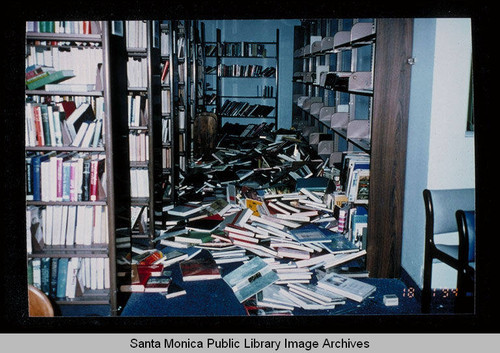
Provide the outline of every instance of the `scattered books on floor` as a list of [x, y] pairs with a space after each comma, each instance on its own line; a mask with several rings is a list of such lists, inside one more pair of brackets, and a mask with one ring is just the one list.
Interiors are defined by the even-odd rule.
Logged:
[[[361, 278], [369, 276], [364, 266], [366, 251], [366, 204], [351, 202], [346, 192], [352, 179], [349, 174], [352, 169], [349, 159], [360, 160], [359, 169], [368, 162], [363, 154], [348, 153], [342, 164], [330, 164], [315, 153], [304, 139], [294, 130], [272, 130], [272, 124], [251, 125], [225, 124], [220, 132], [220, 138], [214, 150], [193, 162], [187, 174], [181, 176], [179, 183], [179, 203], [163, 208], [166, 214], [165, 227], [154, 240], [157, 249], [136, 255], [144, 261], [154, 254], [162, 253], [151, 263], [165, 267], [179, 266], [183, 281], [190, 282], [210, 280], [222, 280], [232, 289], [236, 299], [244, 305], [249, 314], [274, 315], [292, 315], [295, 308], [310, 310], [334, 310], [349, 300], [362, 301], [373, 293], [373, 286], [366, 285], [370, 290], [357, 295], [335, 292], [327, 285], [332, 276], [340, 276], [364, 284]], [[158, 291], [167, 298], [179, 295], [190, 295], [188, 291], [171, 282], [166, 291]], [[334, 175], [341, 180], [341, 184], [333, 184]], [[222, 275], [225, 266], [231, 266], [232, 270]]]

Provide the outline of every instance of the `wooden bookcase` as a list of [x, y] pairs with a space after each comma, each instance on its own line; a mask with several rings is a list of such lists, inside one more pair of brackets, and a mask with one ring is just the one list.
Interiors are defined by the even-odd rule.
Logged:
[[[345, 151], [365, 152], [370, 157], [370, 185], [368, 214], [366, 267], [372, 277], [398, 277], [400, 273], [402, 234], [402, 218], [409, 95], [410, 67], [407, 60], [411, 57], [412, 41], [412, 21], [408, 19], [325, 19], [305, 21], [295, 29], [294, 73], [293, 81], [294, 87], [293, 108], [295, 125], [330, 138], [333, 142], [331, 153], [326, 155], [332, 163]], [[339, 73], [338, 78], [349, 77], [349, 83], [332, 87], [321, 72]], [[361, 79], [361, 85], [356, 84], [353, 79]]]
[[[79, 30], [69, 30], [69, 25], [82, 29], [84, 21], [51, 21], [43, 24], [56, 29], [51, 32], [40, 32], [40, 27], [32, 28], [33, 23], [27, 23], [26, 43], [27, 47], [26, 66], [34, 64], [52, 66], [56, 69], [73, 69], [76, 79], [83, 77], [85, 72], [89, 73], [84, 84], [96, 85], [81, 91], [74, 91], [66, 85], [57, 86], [49, 92], [46, 85], [35, 90], [26, 90], [26, 161], [33, 161], [29, 157], [53, 154], [63, 157], [69, 156], [67, 160], [91, 157], [96, 154], [102, 156], [104, 170], [100, 182], [103, 194], [87, 201], [77, 197], [77, 188], [70, 198], [67, 193], [61, 194], [48, 191], [74, 179], [65, 178], [68, 170], [58, 178], [47, 179], [56, 169], [45, 168], [39, 181], [41, 186], [41, 196], [33, 197], [30, 192], [35, 175], [28, 163], [26, 170], [27, 210], [33, 211], [37, 216], [34, 224], [32, 218], [27, 218], [27, 259], [29, 279], [34, 278], [54, 300], [57, 312], [63, 313], [80, 305], [96, 307], [100, 315], [117, 315], [121, 304], [117, 295], [116, 258], [115, 236], [118, 228], [127, 232], [129, 206], [128, 177], [122, 175], [124, 167], [128, 168], [125, 132], [127, 127], [122, 125], [120, 117], [127, 112], [122, 97], [126, 90], [125, 49], [120, 24], [106, 21], [96, 22], [85, 21], [85, 29], [90, 25], [92, 29], [90, 33]], [[43, 143], [33, 143], [33, 135], [36, 142], [36, 132], [31, 136], [28, 121], [31, 117], [29, 106], [31, 102], [36, 105], [43, 105], [56, 111], [58, 103], [64, 100], [75, 102], [76, 107], [85, 102], [91, 103], [95, 115], [102, 120], [102, 133], [98, 143], [90, 147], [70, 146], [66, 141], [54, 144], [52, 137]], [[56, 269], [71, 259], [76, 259], [79, 282], [84, 288], [83, 295], [68, 296], [64, 286], [57, 292], [63, 277]], [[92, 234], [93, 238], [76, 238], [76, 232], [81, 230], [82, 225], [92, 225], [94, 221], [102, 224], [80, 234]], [[59, 212], [63, 215], [77, 214], [79, 208], [87, 211], [71, 223], [66, 216], [49, 218], [50, 213]], [[37, 270], [37, 266], [44, 258], [55, 264], [53, 272], [48, 268]], [[38, 234], [44, 237], [44, 245], [39, 248], [33, 238]], [[95, 60], [81, 60], [82, 56], [92, 56]], [[64, 25], [67, 29], [65, 33], [57, 32]], [[63, 61], [61, 57], [70, 55], [71, 60]], [[75, 239], [66, 235], [74, 232]], [[69, 80], [65, 83], [76, 83]]]

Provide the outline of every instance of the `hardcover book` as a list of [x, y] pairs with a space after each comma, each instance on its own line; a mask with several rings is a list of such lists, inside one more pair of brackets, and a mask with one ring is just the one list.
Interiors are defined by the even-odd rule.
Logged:
[[184, 281], [211, 280], [221, 278], [221, 275], [218, 266], [212, 258], [204, 257], [197, 257], [192, 259], [187, 260], [180, 263], [179, 264]]
[[174, 282], [173, 282], [168, 286], [167, 290], [161, 293], [162, 294], [164, 295], [166, 299], [168, 299], [178, 297], [187, 294], [186, 290]]
[[245, 263], [234, 270], [227, 275], [223, 277], [224, 281], [231, 287], [237, 298], [240, 302], [242, 302], [279, 280], [278, 276], [271, 268], [268, 264], [259, 257], [254, 257], [253, 259]]
[[145, 285], [144, 292], [153, 292], [157, 293], [160, 292], [164, 292], [168, 290], [168, 288], [172, 281], [172, 278], [168, 276], [150, 276], [146, 282]]
[[290, 229], [289, 232], [298, 242], [306, 243], [315, 242], [313, 243], [322, 242], [331, 242], [332, 231], [328, 230], [317, 225], [312, 223], [310, 223], [294, 229]]

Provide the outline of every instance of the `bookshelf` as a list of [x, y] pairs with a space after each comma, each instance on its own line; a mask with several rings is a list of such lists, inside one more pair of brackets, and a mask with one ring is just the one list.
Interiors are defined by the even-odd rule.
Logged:
[[[41, 288], [56, 303], [56, 309], [64, 315], [65, 307], [78, 305], [97, 306], [100, 313], [111, 316], [117, 315], [122, 304], [117, 295], [116, 259], [117, 253], [115, 245], [117, 229], [127, 232], [127, 192], [116, 193], [115, 190], [128, 189], [128, 177], [117, 177], [128, 163], [123, 146], [128, 142], [119, 137], [125, 127], [120, 127], [120, 119], [114, 118], [127, 111], [119, 97], [125, 90], [125, 82], [121, 78], [111, 81], [111, 77], [125, 77], [123, 36], [117, 35], [115, 24], [107, 21], [51, 21], [47, 22], [27, 22], [26, 41], [26, 67], [47, 66], [59, 70], [72, 70], [75, 76], [53, 87], [47, 85], [25, 91], [26, 101], [26, 225], [28, 281]], [[91, 112], [78, 128], [87, 127], [86, 131], [89, 138], [85, 144], [76, 143], [76, 137], [66, 131], [73, 113], [85, 105]], [[42, 112], [47, 123], [37, 128], [37, 111]]]
[[159, 100], [160, 94], [160, 81], [161, 77], [160, 64], [159, 25], [157, 21], [126, 21], [127, 68], [128, 94], [127, 98], [128, 114], [129, 143], [131, 202], [131, 216], [132, 238], [152, 241], [155, 235], [155, 230], [161, 227], [161, 204], [158, 200], [161, 193], [160, 179], [161, 173], [159, 162], [161, 158], [161, 151], [156, 141], [160, 141], [161, 123]]
[[207, 42], [204, 38], [205, 54], [205, 103], [207, 111], [215, 111], [219, 118], [218, 122], [221, 127], [226, 121], [241, 121], [245, 120], [244, 124], [257, 120], [275, 124], [276, 129], [278, 125], [278, 84], [279, 62], [279, 29], [276, 28], [275, 41], [223, 41], [221, 30], [216, 28], [216, 42]]
[[[372, 277], [399, 277], [402, 230], [402, 218], [398, 210], [402, 209], [404, 186], [405, 153], [409, 87], [397, 83], [407, 78], [409, 82], [410, 67], [407, 61], [411, 56], [411, 39], [412, 21], [405, 19], [325, 19], [304, 21], [295, 31], [294, 72], [293, 78], [294, 92], [293, 103], [294, 125], [301, 129], [309, 130], [309, 141], [324, 159], [328, 158], [331, 166], [340, 165], [346, 154], [353, 153], [366, 155], [369, 161], [369, 204], [378, 207], [364, 205], [368, 216], [366, 248], [367, 248], [366, 266]], [[360, 206], [354, 203], [351, 209]], [[397, 73], [397, 78], [389, 79]]]

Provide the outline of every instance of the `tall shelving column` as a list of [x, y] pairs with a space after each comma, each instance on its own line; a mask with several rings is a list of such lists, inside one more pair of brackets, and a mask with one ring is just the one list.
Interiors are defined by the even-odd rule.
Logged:
[[[26, 138], [27, 258], [29, 283], [41, 288], [56, 303], [56, 313], [70, 316], [87, 315], [89, 310], [100, 315], [118, 315], [119, 305], [117, 294], [115, 233], [123, 224], [128, 207], [120, 207], [116, 190], [129, 181], [117, 177], [120, 165], [129, 165], [118, 147], [122, 141], [115, 141], [115, 130], [120, 130], [119, 123], [113, 124], [115, 114], [120, 115], [124, 109], [116, 97], [123, 85], [120, 79], [110, 86], [110, 76], [116, 74], [125, 75], [125, 65], [110, 58], [115, 56], [125, 58], [122, 45], [123, 37], [116, 36], [110, 22], [72, 21], [27, 22], [27, 47], [26, 66], [50, 66], [57, 70], [72, 70], [75, 76], [59, 84], [26, 85]], [[92, 121], [97, 128], [88, 133], [91, 142], [87, 144], [76, 143], [76, 135], [64, 132], [76, 108], [90, 104], [87, 110], [89, 127]], [[89, 176], [88, 183], [84, 182], [87, 171]], [[37, 112], [44, 112], [38, 119]], [[84, 168], [88, 161], [89, 169]], [[75, 126], [79, 131], [81, 126]]]
[[161, 109], [162, 131], [161, 137], [162, 147], [161, 170], [162, 168], [162, 220], [166, 214], [163, 210], [164, 208], [177, 202], [177, 194], [175, 188], [179, 181], [177, 164], [178, 150], [176, 130], [177, 132], [177, 111], [175, 108], [177, 97], [178, 81], [176, 72], [177, 68], [177, 58], [174, 51], [174, 40], [173, 21], [163, 21], [160, 25], [160, 48], [161, 60], [160, 58], [161, 76], [160, 82], [161, 90]]
[[155, 231], [159, 206], [157, 202], [160, 172], [158, 164], [159, 150], [155, 147], [160, 129], [159, 106], [158, 102], [160, 94], [159, 35], [157, 21], [126, 21], [126, 30], [128, 61], [128, 111], [129, 137], [131, 168], [131, 216], [132, 238], [148, 240], [150, 246], [155, 235]]

